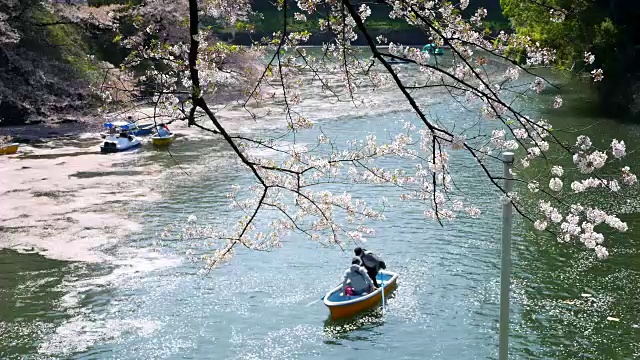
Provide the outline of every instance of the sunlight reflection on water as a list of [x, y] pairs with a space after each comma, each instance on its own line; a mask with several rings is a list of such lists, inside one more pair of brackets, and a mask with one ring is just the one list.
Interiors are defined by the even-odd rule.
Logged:
[[[425, 220], [420, 208], [395, 204], [387, 209], [387, 220], [376, 225], [377, 234], [365, 246], [381, 254], [391, 269], [400, 272], [398, 287], [383, 317], [379, 310], [342, 322], [327, 321], [328, 312], [322, 303], [306, 306], [338, 283], [352, 252], [320, 246], [294, 235], [284, 242], [284, 248], [270, 253], [253, 253], [240, 250], [236, 258], [203, 278], [194, 275], [201, 265], [188, 262], [183, 251], [192, 244], [159, 237], [166, 225], [182, 225], [190, 214], [196, 215], [200, 226], [228, 225], [230, 213], [224, 195], [232, 184], [252, 181], [220, 142], [194, 129], [180, 129], [185, 135], [172, 146], [173, 160], [164, 151], [123, 156], [123, 166], [162, 167], [159, 177], [141, 177], [139, 184], [157, 191], [162, 197], [146, 204], [130, 203], [126, 215], [141, 221], [139, 232], [129, 235], [124, 242], [106, 244], [102, 250], [110, 260], [105, 264], [71, 264], [43, 279], [46, 270], [20, 272], [9, 275], [23, 282], [10, 287], [17, 298], [14, 313], [42, 312], [31, 319], [0, 321], [0, 341], [9, 344], [20, 336], [23, 343], [0, 347], [0, 355], [11, 350], [10, 359], [37, 352], [36, 358], [83, 358], [126, 359], [155, 358], [274, 359], [326, 358], [341, 359], [396, 357], [400, 359], [486, 359], [496, 355], [499, 275], [499, 201], [486, 191], [491, 187], [473, 167], [472, 159], [453, 157], [461, 189], [485, 211], [479, 220], [459, 219], [441, 226]], [[585, 252], [560, 249], [553, 239], [529, 236], [527, 225], [517, 224], [514, 248], [513, 315], [514, 358], [573, 358], [572, 346], [580, 353], [603, 354], [640, 352], [634, 340], [640, 321], [633, 300], [639, 273], [636, 264], [638, 253], [631, 242], [619, 244], [612, 252], [627, 257], [618, 264], [596, 262]], [[397, 110], [404, 106], [398, 94], [373, 93], [378, 107], [352, 110], [317, 98], [304, 105], [324, 119], [317, 126], [343, 140], [355, 133], [361, 138], [371, 131], [382, 137], [412, 115]], [[278, 114], [257, 123], [236, 120], [232, 126], [247, 133], [277, 132], [286, 120]], [[442, 104], [441, 94], [423, 99], [434, 117], [449, 110], [463, 126], [473, 124], [477, 120]], [[372, 188], [361, 194], [366, 199], [397, 195], [392, 190]], [[298, 138], [299, 143], [313, 143], [317, 130]], [[34, 298], [44, 295], [50, 298], [36, 310]], [[240, 108], [221, 111], [221, 116], [241, 114]], [[605, 318], [610, 315], [622, 318], [616, 325]], [[319, 89], [316, 84], [306, 89], [310, 94]], [[588, 300], [579, 294], [594, 292]], [[134, 156], [136, 165], [124, 164]]]

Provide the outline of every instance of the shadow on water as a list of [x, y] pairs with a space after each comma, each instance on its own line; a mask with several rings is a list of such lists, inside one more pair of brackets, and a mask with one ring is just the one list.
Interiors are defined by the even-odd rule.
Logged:
[[[640, 254], [637, 243], [637, 236], [631, 235], [609, 245], [613, 256], [605, 260], [598, 260], [591, 254], [578, 247], [558, 246], [554, 238], [531, 233], [523, 237], [523, 242], [515, 246], [514, 281], [524, 285], [516, 290], [517, 303], [522, 304], [521, 325], [528, 332], [523, 339], [515, 339], [518, 349], [530, 359], [575, 359], [577, 353], [583, 358], [606, 359], [627, 359], [636, 358], [640, 352], [637, 336], [640, 322], [637, 286], [640, 276]], [[620, 217], [632, 228], [640, 224], [637, 214], [626, 214]], [[605, 236], [615, 236], [610, 232], [604, 231]]]
[[[30, 154], [26, 153], [19, 156], [19, 159], [24, 159], [47, 160], [68, 157], [73, 157], [84, 156], [90, 154], [85, 151], [81, 151], [79, 152], [63, 153], [41, 154]], [[99, 151], [96, 152], [99, 153]]]
[[[368, 341], [372, 337], [376, 335], [375, 329], [385, 324], [381, 301], [371, 309], [361, 313], [356, 314], [350, 317], [338, 319], [332, 319], [330, 314], [324, 322], [324, 334], [327, 338], [324, 342], [330, 345], [340, 345], [340, 340], [357, 341]], [[395, 297], [395, 291], [386, 298], [384, 302]]]
[[[0, 249], [0, 359], [7, 360], [33, 358], [34, 354], [42, 355], [34, 358], [72, 358], [86, 351], [94, 351], [93, 347], [84, 343], [89, 342], [96, 336], [105, 336], [104, 319], [113, 309], [114, 292], [110, 282], [92, 282], [93, 278], [104, 279], [115, 271], [116, 266], [110, 266], [53, 260], [36, 253]], [[70, 291], [68, 285], [69, 281], [87, 282], [96, 286], [81, 287]], [[92, 331], [87, 334], [83, 328], [91, 323]], [[72, 338], [65, 338], [64, 334]]]
[[69, 175], [69, 177], [74, 177], [80, 179], [84, 179], [97, 177], [112, 176], [131, 176], [140, 175], [144, 174], [144, 171], [132, 170], [122, 170], [118, 171], [82, 171]]
[[22, 254], [15, 251], [5, 249], [0, 251], [0, 359], [18, 358], [22, 355], [32, 354], [36, 352], [37, 342], [32, 341], [42, 336], [45, 331], [64, 319], [66, 314], [56, 311], [56, 305], [64, 294], [60, 291], [56, 290], [63, 280], [72, 270], [69, 263], [49, 259], [37, 254]]

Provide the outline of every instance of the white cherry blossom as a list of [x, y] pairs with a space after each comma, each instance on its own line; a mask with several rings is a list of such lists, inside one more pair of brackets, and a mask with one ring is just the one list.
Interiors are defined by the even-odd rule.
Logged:
[[[574, 204], [575, 193], [608, 190], [621, 193], [638, 182], [630, 167], [615, 166], [622, 171], [612, 176], [603, 172], [605, 165], [625, 157], [625, 143], [614, 138], [609, 149], [600, 149], [584, 134], [573, 145], [555, 137], [551, 124], [513, 101], [512, 88], [519, 86], [533, 99], [543, 92], [548, 81], [532, 74], [528, 66], [544, 67], [554, 64], [556, 52], [520, 34], [500, 32], [494, 39], [483, 31], [487, 10], [480, 7], [467, 19], [461, 11], [468, 7], [469, 1], [391, 1], [387, 15], [425, 33], [432, 42], [452, 53], [445, 63], [416, 47], [401, 43], [387, 43], [387, 39], [368, 32], [369, 4], [334, 1], [304, 0], [274, 3], [277, 8], [297, 22], [305, 22], [321, 9], [320, 27], [330, 38], [323, 46], [321, 59], [302, 47], [312, 34], [284, 28], [248, 47], [234, 47], [221, 41], [198, 20], [190, 18], [189, 6], [199, 6], [197, 14], [211, 17], [230, 30], [254, 14], [249, 0], [209, 0], [196, 2], [147, 0], [132, 8], [137, 20], [135, 33], [120, 42], [132, 51], [125, 64], [126, 71], [138, 69], [140, 64], [150, 64], [142, 82], [157, 84], [152, 97], [158, 115], [187, 121], [191, 126], [200, 126], [225, 142], [256, 183], [249, 186], [233, 186], [227, 195], [230, 207], [241, 215], [222, 229], [193, 230], [198, 224], [195, 218], [187, 218], [185, 236], [202, 236], [221, 240], [211, 251], [206, 263], [212, 266], [231, 257], [237, 245], [260, 250], [280, 247], [282, 238], [295, 231], [313, 240], [341, 246], [375, 236], [375, 222], [385, 219], [384, 204], [366, 202], [358, 197], [361, 186], [373, 186], [399, 190], [393, 197], [401, 204], [418, 205], [426, 218], [441, 222], [482, 215], [472, 199], [463, 198], [454, 184], [457, 156], [472, 156], [481, 172], [497, 184], [501, 176], [494, 166], [500, 152], [519, 149], [512, 176], [523, 182], [537, 202], [537, 207], [521, 200], [517, 191], [506, 194], [498, 187], [500, 199], [510, 202], [533, 220], [536, 230], [553, 232], [561, 242], [579, 242], [600, 258], [607, 258], [606, 238], [593, 227], [606, 225], [617, 231], [627, 231], [627, 225], [614, 216], [585, 203]], [[356, 134], [326, 134], [309, 108], [309, 97], [319, 96], [305, 91], [308, 79], [322, 83], [322, 91], [333, 95], [336, 106], [347, 104], [376, 106], [371, 96], [390, 89], [402, 95], [403, 110], [411, 111], [411, 121], [404, 121], [384, 135], [374, 135], [366, 128]], [[286, 131], [293, 144], [282, 145], [279, 138], [263, 139], [242, 137], [224, 125], [228, 119], [207, 107], [208, 99], [234, 86], [247, 98], [244, 108], [252, 119], [270, 116], [259, 113], [265, 102], [278, 117], [286, 119]], [[447, 91], [457, 102], [444, 115], [456, 120], [460, 110], [477, 115], [481, 125], [465, 129], [465, 125], [448, 126], [426, 110], [432, 89]], [[405, 59], [418, 70], [409, 78], [389, 60]], [[570, 157], [577, 170], [566, 169], [573, 179], [561, 178], [566, 174], [555, 156]], [[554, 21], [563, 21], [566, 11], [558, 9], [549, 14]], [[594, 81], [603, 80], [603, 70], [588, 68]], [[307, 145], [295, 141], [302, 132], [312, 135]], [[368, 45], [366, 54], [351, 43], [360, 39]], [[558, 94], [548, 105], [558, 109], [564, 102]], [[585, 52], [585, 64], [592, 65], [596, 57]], [[564, 181], [569, 182], [572, 193], [563, 190]], [[522, 54], [524, 58], [513, 58], [514, 53]], [[278, 153], [273, 157], [259, 154]]]

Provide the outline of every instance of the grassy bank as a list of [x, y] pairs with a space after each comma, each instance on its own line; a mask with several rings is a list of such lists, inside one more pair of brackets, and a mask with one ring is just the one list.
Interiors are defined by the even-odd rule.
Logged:
[[[106, 30], [73, 24], [48, 10], [38, 2], [24, 2], [24, 12], [11, 24], [21, 36], [18, 43], [4, 44], [0, 49], [0, 95], [2, 99], [0, 103], [0, 126], [34, 123], [49, 120], [54, 117], [72, 117], [96, 106], [99, 102], [91, 96], [90, 86], [102, 82], [104, 73], [101, 60], [107, 57], [115, 58], [119, 51], [112, 46], [113, 35]], [[88, 56], [94, 53], [98, 56]]]

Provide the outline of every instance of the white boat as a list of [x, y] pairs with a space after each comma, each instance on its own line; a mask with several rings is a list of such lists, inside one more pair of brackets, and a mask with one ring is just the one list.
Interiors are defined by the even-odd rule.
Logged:
[[129, 133], [129, 126], [123, 126], [118, 129], [120, 131], [118, 134], [112, 124], [108, 126], [105, 124], [106, 127], [110, 129], [110, 133], [106, 136], [104, 141], [100, 148], [102, 153], [111, 153], [124, 151], [140, 146], [141, 142], [139, 138]]
[[112, 153], [117, 152], [124, 151], [140, 146], [141, 142], [140, 139], [132, 135], [128, 135], [123, 137], [121, 133], [118, 135], [110, 135], [106, 137], [103, 143], [100, 148], [102, 153]]

